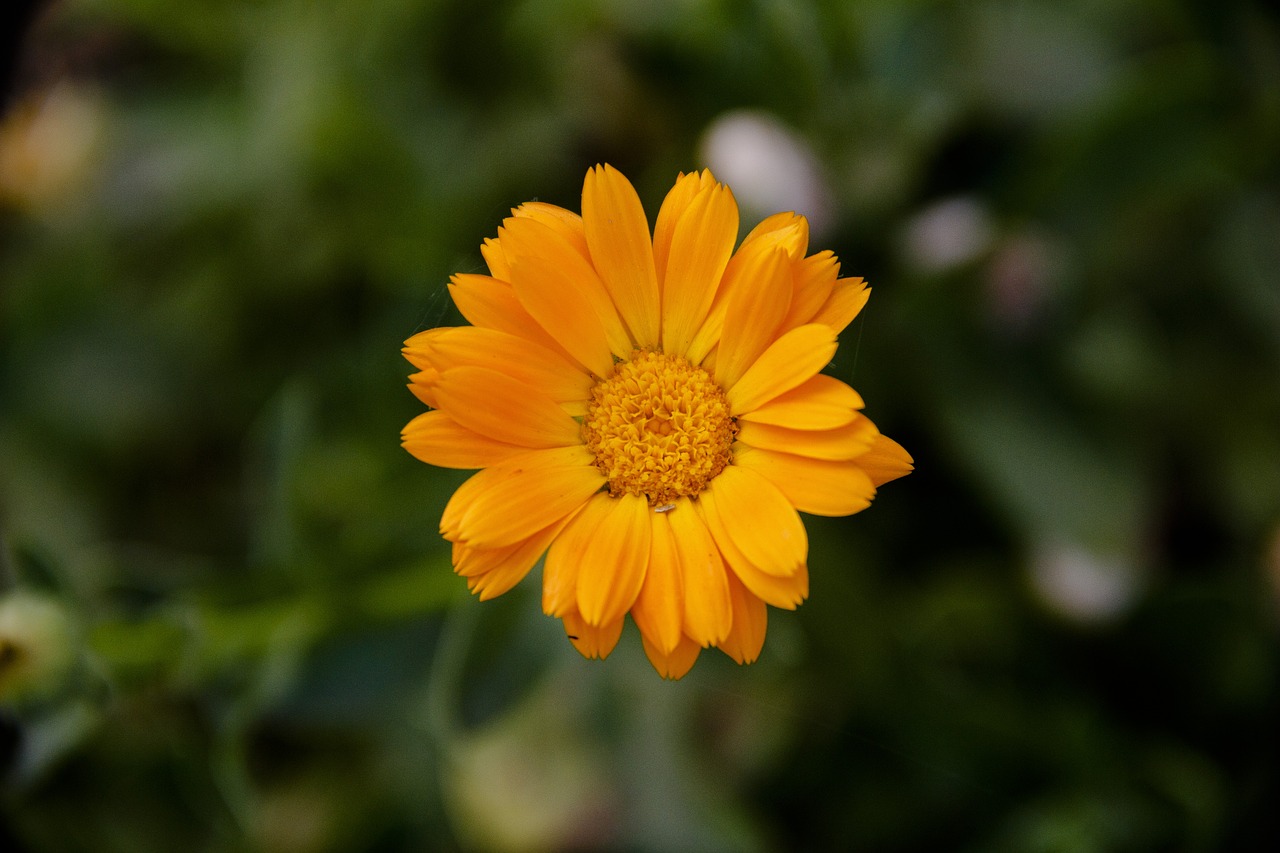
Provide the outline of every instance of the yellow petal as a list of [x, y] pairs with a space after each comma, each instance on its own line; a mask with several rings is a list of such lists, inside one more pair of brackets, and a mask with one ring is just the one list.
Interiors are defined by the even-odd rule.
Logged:
[[[769, 217], [752, 231], [729, 261], [708, 314], [689, 346], [686, 355], [690, 362], [710, 368], [714, 361], [708, 357], [721, 341], [730, 296], [742, 287], [751, 295], [758, 286], [758, 266], [771, 251], [783, 251], [788, 258], [802, 254], [808, 237], [807, 220], [792, 213], [783, 213]], [[769, 318], [774, 321], [773, 330], [778, 329], [777, 320], [787, 309], [783, 307]], [[731, 323], [730, 328], [738, 328]]]
[[500, 548], [473, 548], [460, 542], [453, 542], [453, 570], [465, 578], [478, 578], [482, 575], [495, 575], [484, 583], [484, 588], [472, 587], [472, 592], [481, 592], [481, 599], [492, 598], [512, 587], [525, 576], [547, 549], [564, 527], [568, 519], [562, 519], [527, 538]]
[[402, 446], [417, 459], [432, 465], [448, 468], [482, 468], [500, 463], [518, 454], [527, 452], [527, 448], [496, 441], [463, 427], [442, 411], [430, 411], [417, 416], [402, 431]]
[[783, 577], [792, 576], [806, 561], [808, 544], [804, 526], [792, 504], [776, 486], [758, 472], [734, 464], [727, 467], [710, 484], [700, 497], [707, 518], [716, 520], [746, 559], [766, 573]]
[[845, 329], [867, 303], [871, 291], [861, 278], [845, 278], [837, 281], [827, 301], [814, 317], [813, 322], [826, 324], [838, 334]]
[[727, 398], [735, 415], [750, 412], [807, 381], [829, 364], [837, 348], [835, 333], [827, 326], [820, 324], [810, 324], [788, 331], [767, 348], [736, 384], [727, 389]]
[[684, 599], [685, 595], [678, 554], [668, 512], [654, 514], [649, 562], [641, 590], [631, 611], [633, 619], [643, 635], [664, 653], [670, 653], [680, 641], [685, 617]]
[[664, 281], [673, 236], [680, 219], [701, 190], [714, 186], [716, 182], [709, 169], [698, 173], [680, 174], [676, 182], [665, 198], [655, 222], [653, 242], [653, 248], [656, 276], [659, 283]]
[[698, 643], [687, 637], [682, 637], [678, 647], [666, 654], [642, 635], [644, 650], [651, 664], [662, 678], [670, 680], [678, 680], [688, 672], [696, 661], [701, 649]]
[[732, 630], [719, 647], [739, 664], [749, 664], [757, 659], [764, 643], [767, 626], [767, 607], [764, 601], [749, 591], [731, 571], [729, 577], [730, 592], [733, 609]]
[[571, 211], [555, 205], [538, 202], [526, 202], [512, 211], [513, 217], [523, 217], [533, 219], [551, 228], [584, 259], [590, 259], [582, 218]]
[[512, 282], [518, 297], [534, 317], [550, 331], [540, 314], [528, 305], [522, 285], [522, 270], [537, 262], [536, 268], [552, 273], [542, 278], [542, 287], [549, 289], [553, 297], [561, 301], [572, 300], [584, 303], [599, 320], [613, 354], [621, 358], [629, 355], [634, 346], [605, 285], [588, 259], [579, 254], [556, 230], [537, 220], [529, 218], [514, 217], [505, 221], [500, 233], [512, 270]]
[[769, 240], [785, 249], [789, 257], [797, 259], [803, 256], [808, 244], [809, 236], [809, 226], [806, 218], [793, 212], [782, 212], [766, 217], [743, 240], [743, 248], [758, 240]]
[[738, 415], [739, 420], [799, 429], [816, 430], [834, 429], [848, 424], [858, 417], [858, 409], [863, 407], [863, 400], [850, 386], [832, 377], [819, 374], [792, 390], [775, 398], [751, 411]]
[[868, 475], [876, 487], [895, 479], [904, 476], [914, 470], [913, 460], [910, 454], [895, 441], [883, 435], [877, 435], [870, 450], [858, 457], [857, 462]]
[[774, 340], [779, 321], [786, 313], [791, 297], [790, 267], [787, 256], [781, 249], [773, 249], [754, 253], [742, 264], [740, 276], [750, 286], [732, 285], [734, 277], [726, 273], [725, 286], [730, 287], [723, 324], [733, 332], [720, 340], [715, 363], [715, 379], [722, 387], [731, 388]]
[[523, 338], [496, 330], [476, 327], [461, 327], [446, 330], [432, 339], [428, 349], [417, 351], [427, 353], [437, 370], [443, 371], [455, 366], [472, 365], [498, 372], [529, 388], [536, 389], [555, 402], [587, 400], [594, 379], [578, 365], [559, 353]]
[[746, 558], [734, 543], [727, 529], [701, 505], [702, 516], [714, 538], [728, 567], [751, 593], [770, 605], [792, 611], [808, 596], [809, 582], [807, 566], [803, 566], [792, 577], [781, 577], [763, 572]]
[[732, 611], [726, 570], [720, 553], [700, 516], [689, 499], [681, 497], [673, 510], [665, 514], [670, 523], [679, 559], [684, 590], [684, 633], [703, 646], [716, 645], [727, 635], [731, 627]]
[[587, 659], [606, 659], [617, 644], [623, 628], [623, 617], [601, 626], [595, 626], [588, 623], [576, 612], [568, 612], [561, 618], [567, 636], [576, 649]]
[[510, 270], [503, 250], [499, 241], [495, 238], [486, 238], [481, 247], [481, 253], [492, 276], [503, 281], [509, 281]]
[[558, 352], [565, 352], [559, 343], [539, 325], [520, 303], [510, 283], [487, 276], [468, 274], [455, 274], [451, 279], [449, 290], [453, 300], [460, 312], [473, 326], [503, 331], [532, 341]]
[[833, 429], [821, 430], [794, 429], [744, 420], [739, 420], [738, 444], [769, 450], [785, 452], [818, 459], [839, 460], [853, 459], [866, 452], [871, 446], [878, 432], [873, 423], [865, 416], [857, 415], [850, 423]]
[[485, 469], [476, 476], [494, 473], [494, 478], [485, 482], [458, 519], [454, 539], [478, 548], [490, 548], [514, 543], [563, 518], [587, 501], [606, 481], [590, 459], [585, 448], [575, 447], [530, 452], [507, 462], [503, 467]]
[[462, 366], [448, 369], [441, 373], [434, 389], [439, 408], [464, 427], [498, 441], [530, 448], [546, 448], [570, 446], [581, 443], [581, 426], [553, 400], [537, 389], [499, 372], [481, 367]]
[[829, 251], [824, 251], [802, 260], [793, 266], [794, 293], [789, 312], [781, 327], [788, 329], [811, 322], [830, 297], [838, 275], [840, 265], [835, 255]]
[[437, 408], [437, 403], [433, 387], [438, 379], [438, 372], [433, 368], [410, 375], [410, 381], [407, 387], [414, 396], [427, 406], [431, 408]]
[[609, 498], [610, 508], [579, 556], [582, 564], [579, 571], [577, 596], [578, 610], [584, 620], [593, 625], [605, 625], [620, 619], [634, 604], [642, 586], [649, 559], [652, 526], [651, 511], [645, 498], [633, 495], [624, 495], [618, 498]]
[[658, 343], [660, 315], [659, 291], [647, 218], [639, 198], [630, 182], [612, 166], [603, 165], [589, 171], [585, 180], [583, 194], [583, 217], [587, 242], [593, 262], [638, 347], [652, 347]]
[[[456, 544], [461, 540], [459, 533], [461, 521], [478, 496], [492, 488], [506, 476], [505, 469], [500, 467], [490, 467], [479, 471], [470, 477], [457, 488], [447, 503], [442, 513], [440, 524], [440, 532], [448, 540]], [[537, 451], [525, 451], [519, 458]]]
[[501, 560], [503, 549], [492, 549], [488, 551], [477, 550], [459, 542], [451, 542], [452, 562], [455, 573], [465, 577], [481, 574], [497, 566]]
[[731, 193], [725, 186], [717, 184], [700, 192], [681, 217], [675, 228], [662, 289], [662, 349], [669, 355], [684, 355], [708, 313], [737, 239], [738, 209]]
[[728, 300], [726, 300], [723, 286], [718, 292], [706, 317], [688, 347], [685, 354], [690, 363], [699, 365], [710, 372], [714, 370], [716, 351], [723, 335]]
[[549, 334], [556, 338], [567, 352], [580, 364], [598, 377], [608, 376], [613, 366], [613, 355], [604, 323], [588, 301], [580, 298], [573, 285], [561, 271], [540, 258], [526, 258], [513, 268], [513, 288], [521, 304]]
[[470, 551], [467, 568], [468, 588], [483, 601], [491, 599], [508, 591], [520, 582], [529, 572], [566, 523], [562, 519], [523, 541], [497, 549]]
[[861, 467], [859, 460], [823, 460], [768, 450], [748, 449], [735, 455], [734, 465], [758, 472], [775, 485], [797, 510], [815, 515], [835, 517], [848, 515], [867, 508], [875, 494], [875, 486]]
[[543, 569], [542, 607], [548, 616], [561, 617], [568, 613], [577, 613], [577, 588], [582, 552], [610, 509], [609, 496], [605, 493], [596, 493], [576, 513], [571, 516], [560, 534], [550, 545]]
[[522, 306], [579, 364], [598, 377], [609, 376], [614, 363], [613, 353], [605, 323], [589, 302], [583, 298], [561, 269], [540, 258], [532, 257], [521, 260], [513, 269], [513, 288]]
[[432, 343], [441, 336], [460, 327], [436, 327], [417, 332], [404, 342], [402, 353], [407, 360], [420, 370], [431, 365], [427, 355]]

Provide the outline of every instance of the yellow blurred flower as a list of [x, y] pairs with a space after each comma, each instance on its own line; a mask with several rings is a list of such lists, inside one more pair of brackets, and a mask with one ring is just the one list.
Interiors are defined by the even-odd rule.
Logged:
[[68, 83], [61, 83], [48, 90], [32, 93], [14, 106], [0, 123], [0, 199], [34, 211], [53, 208], [72, 197], [83, 188], [92, 172], [105, 121], [103, 104], [94, 92]]
[[29, 593], [15, 592], [0, 597], [0, 701], [11, 701], [19, 698], [47, 694], [59, 686], [73, 658], [68, 617], [62, 606], [52, 599]]
[[660, 209], [652, 234], [637, 194], [620, 171], [599, 165], [585, 176], [582, 216], [546, 203], [522, 204], [481, 248], [491, 275], [457, 274], [450, 283], [453, 300], [471, 326], [428, 330], [409, 339], [403, 353], [420, 372], [411, 376], [410, 390], [430, 408], [403, 430], [404, 447], [418, 459], [442, 467], [482, 469], [459, 488], [444, 510], [440, 531], [453, 545], [454, 568], [483, 600], [504, 593], [521, 580], [544, 553], [543, 604], [584, 657], [603, 658], [613, 650], [628, 612], [638, 626], [649, 661], [667, 679], [684, 676], [704, 647], [718, 647], [742, 664], [756, 660], [765, 638], [768, 605], [792, 610], [808, 596], [807, 537], [798, 512], [840, 517], [867, 508], [879, 485], [911, 471], [911, 457], [861, 413], [862, 399], [849, 385], [820, 373], [836, 353], [837, 337], [866, 303], [870, 291], [861, 278], [838, 278], [839, 263], [829, 250], [807, 256], [808, 224], [793, 212], [767, 217], [734, 250], [740, 221], [734, 197], [709, 171], [679, 176]]

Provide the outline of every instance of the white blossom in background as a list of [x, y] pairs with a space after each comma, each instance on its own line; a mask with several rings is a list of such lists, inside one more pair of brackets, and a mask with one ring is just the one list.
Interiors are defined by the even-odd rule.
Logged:
[[1029, 333], [1042, 321], [1056, 296], [1056, 279], [1062, 274], [1064, 251], [1049, 238], [1033, 231], [1024, 231], [1004, 237], [995, 248], [987, 265], [984, 284], [985, 306], [988, 317], [998, 331], [1016, 336]]
[[957, 196], [938, 201], [921, 210], [907, 221], [902, 235], [901, 248], [905, 263], [921, 273], [942, 273], [975, 260], [987, 252], [991, 246], [995, 235], [995, 228], [986, 206], [977, 198], [970, 196]]
[[1076, 621], [1093, 623], [1106, 621], [1119, 616], [1131, 606], [1140, 591], [1141, 578], [1135, 566], [1130, 562], [1115, 556], [1095, 553], [1077, 545], [1059, 543], [1040, 546], [1033, 555], [1029, 564], [1030, 584], [1037, 597], [1051, 610], [1062, 616]]
[[822, 178], [818, 161], [806, 141], [774, 116], [766, 112], [740, 110], [726, 113], [715, 119], [705, 130], [699, 148], [700, 161], [712, 170], [717, 178], [733, 188], [735, 197], [743, 212], [743, 221], [753, 221], [779, 211], [791, 211], [807, 217], [812, 235], [824, 234], [833, 222], [833, 204]]

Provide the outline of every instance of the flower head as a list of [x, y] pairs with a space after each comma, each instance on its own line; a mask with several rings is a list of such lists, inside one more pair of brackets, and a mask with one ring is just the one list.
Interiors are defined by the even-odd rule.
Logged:
[[652, 233], [637, 194], [624, 176], [610, 166], [597, 166], [585, 176], [582, 216], [543, 202], [522, 204], [481, 247], [491, 275], [457, 274], [450, 283], [453, 300], [471, 326], [427, 330], [407, 340], [404, 355], [417, 369], [408, 388], [431, 409], [403, 429], [404, 447], [418, 459], [439, 466], [480, 470], [455, 491], [441, 518], [441, 532], [453, 545], [453, 567], [484, 600], [518, 584], [545, 553], [542, 596], [544, 612], [561, 619], [572, 643], [589, 659], [610, 654], [629, 612], [640, 630], [647, 656], [663, 677], [680, 678], [704, 648], [716, 646], [742, 664], [756, 660], [764, 641], [768, 606], [793, 609], [808, 596], [807, 538], [799, 512], [837, 517], [866, 509], [880, 484], [910, 472], [912, 458], [862, 414], [862, 398], [847, 384], [820, 372], [836, 353], [836, 338], [866, 303], [869, 292], [861, 278], [838, 278], [838, 262], [830, 251], [806, 256], [809, 231], [804, 217], [785, 212], [765, 219], [737, 247], [738, 209], [731, 193], [707, 171], [679, 176], [660, 209]]

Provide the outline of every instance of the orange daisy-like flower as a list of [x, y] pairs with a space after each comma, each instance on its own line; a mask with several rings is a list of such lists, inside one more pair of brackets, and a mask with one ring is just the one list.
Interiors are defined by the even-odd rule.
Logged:
[[491, 275], [457, 274], [450, 283], [452, 299], [471, 326], [427, 330], [408, 339], [403, 353], [417, 369], [408, 388], [431, 409], [403, 429], [403, 446], [420, 460], [437, 466], [481, 470], [460, 486], [444, 509], [440, 531], [453, 545], [453, 567], [484, 600], [518, 584], [545, 552], [542, 599], [545, 612], [561, 619], [571, 642], [587, 658], [604, 658], [615, 648], [628, 612], [639, 628], [648, 658], [664, 678], [683, 677], [704, 647], [718, 647], [740, 663], [754, 662], [764, 643], [768, 605], [792, 610], [808, 596], [807, 536], [798, 512], [837, 517], [867, 508], [879, 485], [912, 470], [911, 457], [860, 412], [864, 402], [849, 385], [820, 373], [836, 353], [837, 337], [867, 302], [869, 291], [861, 278], [838, 278], [838, 261], [830, 251], [807, 256], [808, 228], [804, 217], [784, 212], [763, 220], [734, 252], [740, 219], [733, 195], [707, 171], [680, 176], [660, 209], [652, 235], [637, 193], [620, 171], [599, 165], [586, 175], [581, 215], [536, 201], [518, 207], [481, 249]]

